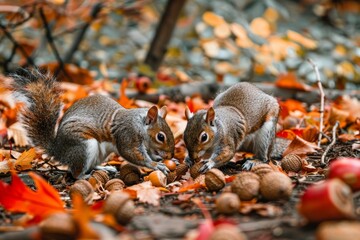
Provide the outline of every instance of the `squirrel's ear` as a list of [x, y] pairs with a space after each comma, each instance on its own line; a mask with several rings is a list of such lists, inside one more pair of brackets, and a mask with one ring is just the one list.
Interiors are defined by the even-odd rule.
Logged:
[[206, 122], [212, 126], [214, 125], [215, 113], [214, 109], [212, 108], [214, 107], [210, 107], [207, 112], [206, 115], [206, 119], [205, 117]]
[[164, 106], [160, 109], [159, 115], [164, 119], [166, 118], [167, 114], [167, 108], [168, 107]]
[[188, 120], [193, 117], [193, 114], [188, 107], [189, 106], [186, 106], [185, 113], [186, 119]]
[[152, 106], [148, 111], [145, 122], [147, 126], [148, 125], [154, 123], [157, 121], [158, 112], [158, 108], [156, 106]]

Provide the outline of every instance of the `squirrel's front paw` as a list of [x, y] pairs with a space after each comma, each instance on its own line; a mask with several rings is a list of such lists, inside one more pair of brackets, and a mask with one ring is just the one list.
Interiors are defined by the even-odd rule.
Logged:
[[194, 161], [188, 156], [185, 157], [185, 162], [188, 167], [191, 167], [194, 163]]
[[198, 170], [198, 172], [203, 174], [204, 173], [211, 169], [216, 165], [214, 161], [210, 160], [202, 160], [201, 162], [205, 164]]
[[161, 171], [166, 175], [167, 175], [171, 172], [170, 171], [166, 166], [164, 163], [158, 162], [160, 163], [157, 163], [156, 169], [160, 170]]

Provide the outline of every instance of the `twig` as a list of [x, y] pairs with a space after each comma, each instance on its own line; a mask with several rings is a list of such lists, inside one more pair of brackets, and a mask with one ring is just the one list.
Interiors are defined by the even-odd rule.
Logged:
[[321, 158], [321, 165], [324, 165], [325, 163], [325, 158], [327, 154], [330, 149], [336, 142], [336, 135], [337, 129], [339, 125], [339, 121], [336, 121], [335, 125], [333, 126], [332, 133], [332, 142], [328, 145], [323, 154]]
[[317, 84], [320, 92], [320, 111], [319, 109], [320, 117], [319, 133], [318, 142], [318, 146], [320, 147], [322, 135], [323, 135], [323, 130], [324, 112], [324, 99], [325, 95], [323, 89], [319, 72], [318, 67], [310, 58], [306, 60], [311, 64], [314, 69], [316, 76], [317, 80]]
[[101, 9], [102, 9], [103, 5], [102, 3], [98, 3], [94, 5], [90, 14], [90, 18], [83, 27], [80, 31], [78, 35], [76, 36], [72, 46], [70, 48], [64, 58], [64, 63], [66, 63], [70, 62], [73, 56], [73, 55], [77, 50], [85, 34], [91, 23], [97, 16]]
[[0, 24], [0, 27], [1, 29], [9, 40], [19, 49], [22, 54], [26, 59], [27, 60], [27, 64], [34, 66], [35, 66], [35, 64], [32, 58], [28, 55], [23, 47], [16, 41], [12, 35], [6, 28], [4, 25]]
[[72, 80], [65, 70], [64, 65], [64, 63], [57, 49], [52, 35], [51, 30], [48, 23], [45, 15], [42, 8], [39, 9], [40, 16], [44, 26], [45, 30], [46, 37], [55, 56], [59, 64], [59, 65], [55, 71], [54, 73], [54, 77], [57, 77], [60, 71], [62, 71], [67, 78], [69, 78], [70, 82]]

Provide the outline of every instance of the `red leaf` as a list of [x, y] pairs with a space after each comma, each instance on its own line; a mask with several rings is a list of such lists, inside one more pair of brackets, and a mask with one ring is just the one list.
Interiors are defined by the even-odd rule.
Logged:
[[35, 191], [32, 190], [22, 182], [20, 178], [12, 171], [12, 183], [8, 184], [0, 181], [0, 204], [9, 211], [14, 212], [24, 212], [33, 215], [36, 219], [41, 220], [45, 218], [50, 214], [57, 212], [65, 212], [64, 205], [57, 191], [43, 179], [38, 175], [32, 172], [29, 173], [35, 183], [37, 190]]

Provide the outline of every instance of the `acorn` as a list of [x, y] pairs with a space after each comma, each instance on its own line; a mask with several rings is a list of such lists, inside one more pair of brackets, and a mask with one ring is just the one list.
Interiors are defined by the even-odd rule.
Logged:
[[177, 177], [176, 172], [177, 171], [172, 171], [174, 172], [170, 172], [166, 177], [167, 179], [167, 183], [171, 183], [174, 182]]
[[236, 175], [236, 177], [232, 183], [231, 186], [231, 191], [236, 194], [237, 194], [240, 199], [241, 200], [248, 201], [258, 196], [260, 187], [260, 179], [258, 175], [252, 172], [240, 172], [240, 173]]
[[103, 170], [97, 170], [92, 173], [91, 177], [97, 180], [97, 182], [101, 184], [101, 185], [105, 185], [108, 180], [109, 182], [109, 177], [107, 172]]
[[76, 239], [77, 231], [76, 225], [71, 215], [70, 215], [66, 213], [55, 213], [53, 214], [52, 214], [43, 221], [40, 223], [40, 227], [41, 239], [49, 240], [52, 239], [64, 239], [62, 240], [71, 239]]
[[203, 163], [201, 162], [195, 162], [193, 166], [190, 169], [190, 174], [193, 179], [195, 179], [202, 173], [199, 173], [199, 169], [203, 166]]
[[125, 183], [120, 179], [115, 178], [110, 180], [105, 184], [105, 188], [106, 190], [111, 192], [112, 191], [117, 191], [121, 190], [125, 187]]
[[185, 175], [187, 172], [189, 168], [186, 164], [178, 164], [180, 165], [176, 166], [176, 175], [179, 177], [175, 180], [177, 180], [181, 179], [181, 176]]
[[171, 171], [174, 171], [176, 168], [176, 163], [174, 161], [170, 160], [164, 160], [163, 162], [167, 168]]
[[228, 214], [234, 214], [234, 213], [238, 212], [240, 205], [240, 201], [239, 197], [236, 194], [229, 192], [225, 193], [222, 193], [216, 200], [216, 208], [219, 213]]
[[169, 183], [180, 180], [183, 175], [185, 175], [189, 168], [188, 167], [186, 164], [180, 164], [176, 167], [175, 171], [170, 172], [167, 176], [167, 182]]
[[274, 200], [287, 199], [291, 197], [293, 187], [292, 186], [292, 182], [290, 178], [286, 175], [280, 172], [278, 172], [274, 171], [265, 175], [261, 180], [260, 183], [260, 192], [262, 196], [268, 200]]
[[302, 161], [301, 157], [295, 154], [287, 154], [281, 161], [281, 166], [284, 171], [289, 172], [289, 171], [294, 172], [299, 172], [302, 168]]
[[69, 192], [70, 198], [75, 193], [77, 193], [81, 195], [85, 203], [89, 204], [92, 202], [93, 198], [94, 190], [92, 186], [88, 181], [84, 180], [78, 180], [70, 187]]
[[114, 216], [118, 223], [124, 225], [128, 223], [134, 215], [135, 206], [133, 201], [130, 199], [129, 195], [121, 191], [114, 191], [116, 192], [112, 192], [110, 196], [106, 200], [104, 206], [104, 213], [111, 214]]
[[205, 173], [205, 185], [209, 191], [216, 191], [216, 192], [220, 190], [224, 187], [226, 182], [225, 179], [225, 175], [218, 169], [214, 168]]
[[206, 175], [202, 174], [198, 176], [197, 177], [194, 181], [196, 183], [198, 183], [202, 185], [203, 186], [205, 186], [205, 176]]
[[141, 174], [139, 169], [135, 166], [131, 164], [125, 164], [121, 166], [120, 171], [120, 179], [128, 186], [134, 185], [140, 182], [141, 178]]
[[239, 229], [236, 225], [228, 224], [229, 223], [224, 223], [216, 226], [215, 230], [213, 231], [209, 237], [209, 240], [247, 240], [247, 238]]
[[263, 177], [266, 174], [273, 171], [272, 167], [268, 164], [264, 163], [261, 163], [256, 165], [250, 170], [253, 172], [259, 176], [259, 177]]
[[167, 178], [165, 174], [161, 171], [159, 170], [158, 170], [151, 172], [149, 175], [149, 179], [151, 182], [153, 186], [158, 187], [166, 187], [167, 183]]

